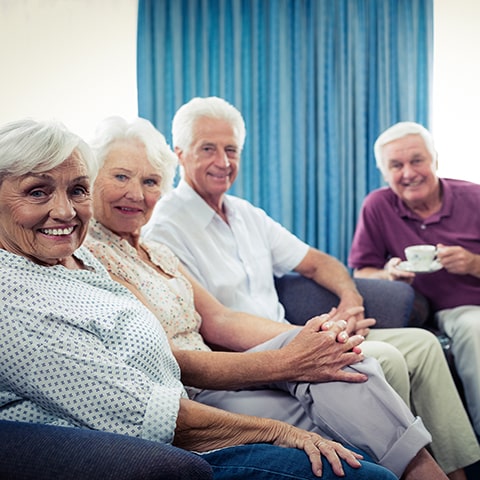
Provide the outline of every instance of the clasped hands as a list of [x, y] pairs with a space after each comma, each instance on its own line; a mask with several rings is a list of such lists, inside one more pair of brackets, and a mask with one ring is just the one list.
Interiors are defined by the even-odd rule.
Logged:
[[[292, 381], [322, 382], [339, 381], [358, 383], [366, 381], [368, 377], [353, 370], [344, 368], [359, 362], [364, 359], [360, 346], [365, 339], [363, 335], [355, 334], [350, 336], [347, 329], [348, 325], [347, 321], [339, 317], [337, 310], [334, 308], [328, 313], [310, 319], [291, 342], [281, 349], [283, 353], [288, 354], [292, 364]], [[363, 306], [349, 308], [346, 313], [352, 316], [363, 315]]]

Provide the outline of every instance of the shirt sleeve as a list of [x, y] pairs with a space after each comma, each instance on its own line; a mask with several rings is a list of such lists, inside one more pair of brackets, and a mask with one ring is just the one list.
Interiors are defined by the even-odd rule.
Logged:
[[362, 206], [354, 235], [348, 260], [348, 264], [352, 268], [358, 269], [366, 267], [370, 267], [382, 269], [388, 259], [388, 255], [382, 233], [383, 226], [383, 216], [377, 211], [378, 199], [371, 195], [366, 197]]
[[262, 211], [264, 216], [263, 220], [267, 234], [271, 251], [273, 272], [275, 276], [280, 277], [296, 268], [306, 255], [309, 249], [308, 245]]

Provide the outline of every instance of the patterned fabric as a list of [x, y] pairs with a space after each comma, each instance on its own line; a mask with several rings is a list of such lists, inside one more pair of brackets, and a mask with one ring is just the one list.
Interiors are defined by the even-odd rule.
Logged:
[[180, 370], [170, 350], [166, 336], [155, 317], [125, 288], [112, 280], [103, 267], [83, 246], [75, 254], [89, 268], [84, 270], [72, 270], [59, 266], [46, 267], [38, 265], [23, 257], [0, 250], [0, 291], [2, 306], [0, 338], [0, 419], [82, 427], [114, 432], [164, 442], [171, 442], [176, 424], [180, 398], [186, 394], [180, 381]]
[[179, 261], [169, 248], [156, 242], [147, 242], [142, 245], [148, 253], [152, 262], [170, 277], [162, 276], [159, 271], [146, 263], [139, 257], [137, 250], [128, 243], [96, 221], [92, 221], [88, 237], [85, 243], [86, 247], [101, 261], [108, 271], [135, 286], [149, 303], [149, 307], [154, 313], [177, 348], [188, 350], [200, 350], [209, 351], [200, 334], [201, 318], [195, 310], [193, 292], [191, 284], [178, 270]]

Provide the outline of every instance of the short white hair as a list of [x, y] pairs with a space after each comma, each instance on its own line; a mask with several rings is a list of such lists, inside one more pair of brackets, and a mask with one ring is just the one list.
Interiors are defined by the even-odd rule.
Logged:
[[152, 166], [159, 169], [161, 173], [161, 178], [160, 187], [162, 194], [166, 193], [171, 190], [177, 164], [177, 158], [167, 143], [164, 136], [155, 128], [151, 122], [143, 118], [137, 118], [128, 123], [124, 118], [117, 116], [106, 117], [97, 127], [94, 136], [90, 143], [95, 153], [98, 169], [101, 168], [112, 146], [118, 141], [135, 139], [144, 145], [147, 155], [149, 161]]
[[77, 135], [67, 129], [62, 123], [55, 121], [38, 121], [27, 118], [4, 124], [0, 129], [0, 182], [9, 175], [16, 177], [25, 175], [29, 173], [43, 173], [56, 167], [76, 153], [84, 163], [92, 183], [96, 174], [96, 168], [93, 154], [89, 146]]
[[240, 152], [243, 148], [246, 135], [246, 130], [244, 120], [239, 110], [222, 98], [213, 97], [195, 97], [180, 107], [174, 116], [172, 124], [172, 132], [173, 146], [186, 151], [191, 145], [193, 140], [193, 131], [197, 121], [202, 118], [207, 118], [220, 119], [229, 122], [236, 131]]
[[413, 122], [408, 122], [399, 122], [390, 127], [380, 134], [374, 145], [374, 153], [377, 166], [382, 173], [385, 173], [385, 169], [386, 165], [384, 165], [382, 155], [383, 148], [386, 144], [409, 135], [419, 135], [423, 140], [426, 148], [431, 155], [433, 161], [436, 161], [437, 155], [434, 145], [433, 137], [429, 130], [420, 124]]

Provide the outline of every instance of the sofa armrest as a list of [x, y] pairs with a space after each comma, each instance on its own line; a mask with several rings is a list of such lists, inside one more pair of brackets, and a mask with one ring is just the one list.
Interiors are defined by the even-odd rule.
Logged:
[[[405, 283], [376, 279], [354, 279], [356, 285], [359, 292], [364, 298], [365, 316], [376, 318], [376, 328], [389, 328], [404, 327], [408, 325], [412, 311], [415, 296], [413, 288]], [[275, 278], [275, 284], [280, 301], [285, 309], [287, 320], [294, 324], [301, 325], [314, 316], [327, 312], [333, 307], [337, 306], [339, 302], [338, 297], [312, 280], [295, 273], [289, 273], [280, 278]]]
[[122, 435], [84, 429], [53, 426], [0, 420], [0, 478], [4, 480], [51, 480], [57, 478], [64, 480], [103, 480], [107, 479], [124, 480], [140, 479], [145, 480], [211, 480], [213, 476], [210, 465], [199, 456], [173, 446]]

